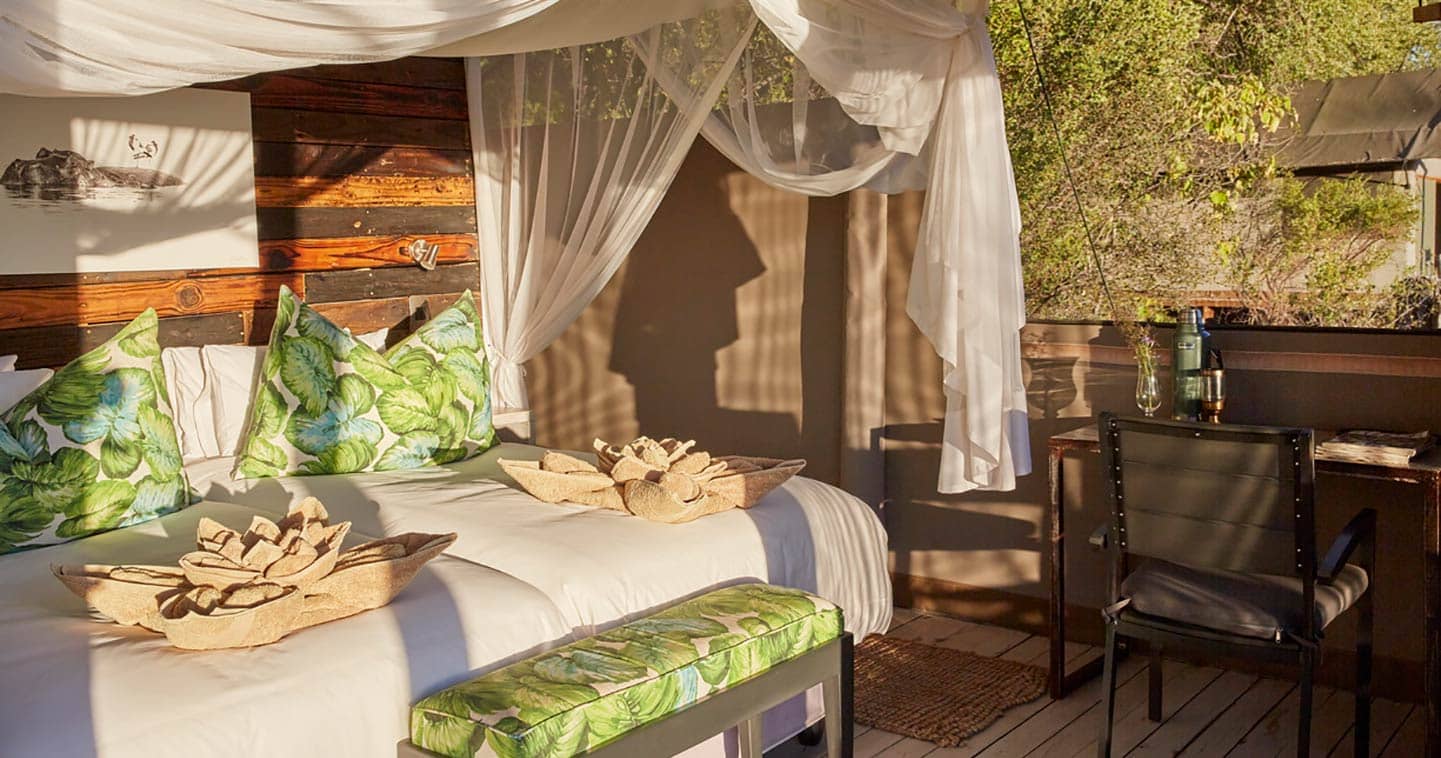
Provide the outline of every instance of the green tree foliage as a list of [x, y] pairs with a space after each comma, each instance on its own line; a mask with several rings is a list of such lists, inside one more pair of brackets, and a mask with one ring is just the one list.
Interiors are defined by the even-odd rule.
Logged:
[[1407, 325], [1416, 319], [1415, 305], [1435, 289], [1413, 277], [1388, 288], [1372, 283], [1372, 275], [1411, 234], [1417, 204], [1404, 189], [1355, 181], [1300, 180], [1277, 168], [1274, 158], [1291, 115], [1290, 96], [1304, 80], [1379, 73], [1441, 64], [1436, 30], [1410, 22], [1411, 3], [1400, 0], [1058, 0], [1048, 3], [1023, 0], [1080, 193], [1121, 313], [1107, 307], [1045, 106], [1016, 0], [998, 0], [991, 5], [990, 25], [1006, 98], [1008, 128], [1023, 216], [1023, 251], [1029, 309], [1035, 318], [1128, 318], [1181, 304], [1201, 289], [1222, 289], [1240, 298], [1247, 318], [1261, 322], [1333, 325]]

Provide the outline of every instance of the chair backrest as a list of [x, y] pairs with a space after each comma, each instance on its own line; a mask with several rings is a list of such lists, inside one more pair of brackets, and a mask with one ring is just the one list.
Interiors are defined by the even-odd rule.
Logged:
[[1100, 422], [1100, 439], [1114, 521], [1113, 533], [1122, 555], [1147, 556], [1196, 567], [1314, 578], [1315, 566], [1313, 436], [1311, 430], [1125, 418], [1103, 413]]

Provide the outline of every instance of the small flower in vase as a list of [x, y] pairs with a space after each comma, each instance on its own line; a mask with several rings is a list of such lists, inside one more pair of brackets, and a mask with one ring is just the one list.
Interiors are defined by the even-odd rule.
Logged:
[[1161, 404], [1161, 389], [1157, 371], [1156, 352], [1157, 343], [1150, 325], [1140, 322], [1127, 322], [1121, 327], [1133, 350], [1138, 367], [1136, 391], [1136, 402], [1139, 409], [1148, 417], [1152, 417]]

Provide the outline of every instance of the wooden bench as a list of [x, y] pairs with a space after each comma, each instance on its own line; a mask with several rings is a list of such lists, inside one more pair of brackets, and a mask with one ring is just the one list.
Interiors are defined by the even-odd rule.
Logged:
[[852, 639], [844, 630], [840, 608], [802, 591], [752, 583], [714, 591], [621, 626], [497, 670], [423, 698], [411, 710], [410, 739], [399, 744], [400, 758], [496, 756], [526, 758], [566, 758], [570, 756], [671, 756], [737, 725], [742, 757], [761, 758], [761, 714], [818, 684], [823, 685], [828, 753], [831, 758], [852, 754]]

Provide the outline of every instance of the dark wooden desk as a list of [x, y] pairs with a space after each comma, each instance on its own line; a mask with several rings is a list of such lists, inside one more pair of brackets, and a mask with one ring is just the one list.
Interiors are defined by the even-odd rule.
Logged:
[[[1425, 693], [1427, 755], [1441, 755], [1441, 448], [1434, 448], [1401, 467], [1357, 463], [1327, 458], [1318, 451], [1315, 460], [1317, 473], [1416, 484], [1424, 488], [1423, 581], [1426, 652], [1424, 689]], [[1062, 698], [1077, 685], [1099, 673], [1102, 661], [1094, 658], [1071, 672], [1065, 671], [1065, 549], [1063, 459], [1067, 452], [1099, 453], [1098, 428], [1094, 424], [1049, 438], [1051, 582], [1049, 687], [1052, 698]], [[1317, 440], [1325, 440], [1330, 434], [1317, 432]]]

